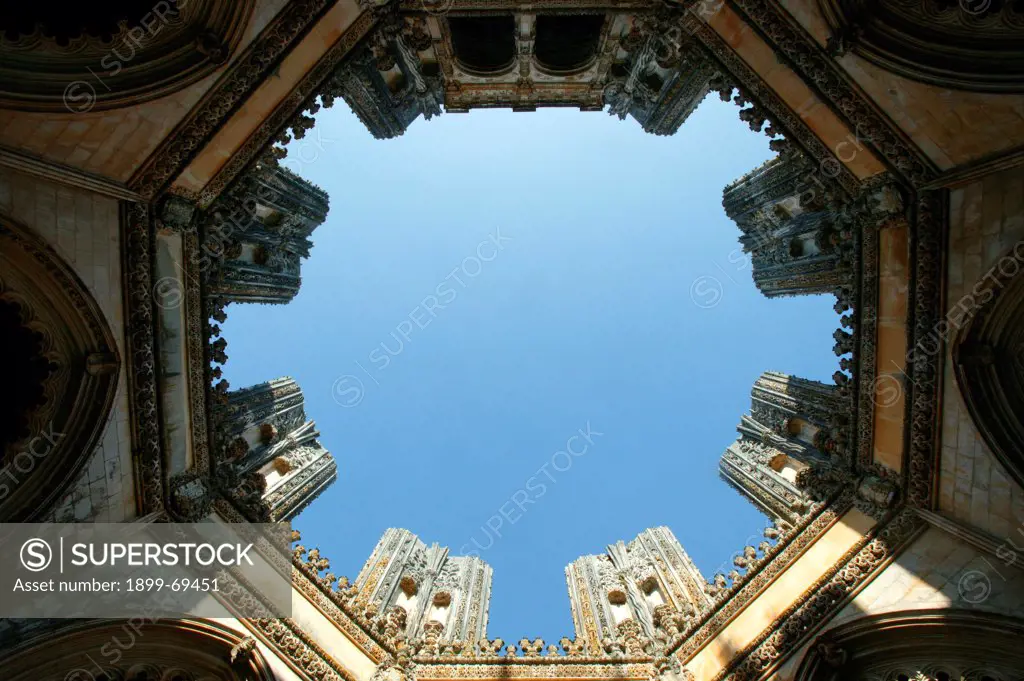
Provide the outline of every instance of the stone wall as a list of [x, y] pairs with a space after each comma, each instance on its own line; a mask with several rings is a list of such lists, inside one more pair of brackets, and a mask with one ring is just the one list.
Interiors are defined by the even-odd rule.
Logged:
[[[74, 270], [95, 298], [117, 342], [121, 358], [125, 357], [118, 204], [116, 200], [85, 191], [55, 184], [0, 167], [0, 211], [39, 233]], [[51, 515], [51, 519], [73, 519], [78, 521], [117, 522], [135, 517], [134, 489], [128, 416], [126, 367], [122, 366], [117, 393], [101, 442], [73, 488], [65, 495]]]
[[[954, 377], [951, 353], [947, 346], [943, 382], [943, 409], [939, 487], [939, 509], [963, 523], [983, 529], [1001, 538], [1006, 537], [1024, 520], [1024, 492], [1008, 476], [980, 436], [967, 410]], [[946, 304], [950, 322], [960, 320], [963, 315], [957, 312], [957, 305], [969, 308], [974, 287], [1012, 246], [1024, 238], [1024, 167], [988, 176], [951, 193], [948, 274]], [[950, 336], [956, 332], [955, 323]]]

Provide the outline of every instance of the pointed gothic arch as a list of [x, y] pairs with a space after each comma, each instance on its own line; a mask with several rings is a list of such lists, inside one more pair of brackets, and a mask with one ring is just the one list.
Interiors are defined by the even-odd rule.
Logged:
[[0, 21], [0, 101], [4, 109], [80, 114], [131, 106], [175, 93], [220, 69], [238, 49], [256, 5], [254, 0], [219, 3], [212, 0], [194, 0], [190, 2], [109, 2], [99, 7], [71, 5], [56, 12], [48, 3], [21, 3], [6, 9]]
[[1024, 665], [1024, 652], [1018, 643], [1024, 632], [1024, 620], [999, 614], [964, 610], [916, 610], [868, 616], [832, 629], [813, 641], [795, 676], [793, 681], [901, 681], [918, 678], [931, 680], [1008, 681], [1019, 678]]
[[1020, 485], [1024, 487], [1024, 273], [1024, 242], [1018, 242], [1011, 250], [1003, 255], [975, 287], [971, 295], [957, 303], [962, 307], [970, 304], [970, 315], [962, 324], [952, 344], [952, 355], [956, 379], [965, 404], [982, 438], [1010, 476]]
[[148, 620], [131, 620], [75, 622], [69, 626], [61, 626], [68, 620], [55, 620], [57, 629], [48, 628], [49, 635], [29, 637], [20, 646], [7, 651], [0, 665], [0, 676], [10, 681], [275, 681], [275, 676], [253, 638], [214, 621], [175, 619]]
[[24, 522], [42, 519], [87, 463], [105, 429], [117, 388], [120, 363], [116, 340], [96, 300], [68, 263], [36, 233], [11, 218], [0, 214], [0, 314], [4, 351], [0, 364], [11, 383], [3, 393], [4, 432], [0, 434], [0, 456], [9, 473], [0, 484], [0, 522]]

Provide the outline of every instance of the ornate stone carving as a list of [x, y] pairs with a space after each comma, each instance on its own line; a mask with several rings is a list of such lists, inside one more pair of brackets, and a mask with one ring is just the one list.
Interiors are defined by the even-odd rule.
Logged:
[[[314, 422], [306, 420], [303, 395], [293, 380], [287, 377], [225, 394], [223, 401], [211, 411], [211, 420], [217, 473], [215, 479], [216, 487], [252, 519], [283, 520], [294, 517], [336, 479], [337, 472], [335, 460], [320, 444]], [[268, 476], [273, 482], [268, 485]]]
[[833, 628], [815, 640], [794, 674], [797, 681], [823, 681], [839, 674], [853, 678], [905, 678], [923, 681], [950, 679], [1012, 678], [1024, 662], [1024, 657], [1014, 639], [1023, 630], [1020, 619], [974, 610], [951, 610], [933, 609], [885, 613], [859, 617]]
[[14, 393], [6, 403], [8, 411], [0, 419], [0, 466], [6, 471], [0, 503], [0, 521], [41, 521], [85, 466], [102, 436], [116, 392], [120, 362], [116, 340], [97, 302], [69, 264], [31, 229], [0, 214], [0, 302], [7, 363], [18, 363], [5, 372], [5, 389]]
[[168, 510], [181, 522], [196, 523], [208, 516], [212, 508], [213, 498], [213, 492], [207, 479], [197, 472], [184, 472], [171, 477], [168, 484], [170, 504]]
[[139, 489], [143, 512], [148, 513], [163, 509], [164, 488], [161, 435], [157, 392], [155, 323], [152, 272], [153, 244], [153, 227], [150, 220], [149, 208], [145, 203], [122, 204], [122, 241], [125, 245], [123, 269], [125, 273], [128, 314], [125, 335], [131, 370], [129, 403], [133, 427], [132, 437], [133, 457], [137, 462]]

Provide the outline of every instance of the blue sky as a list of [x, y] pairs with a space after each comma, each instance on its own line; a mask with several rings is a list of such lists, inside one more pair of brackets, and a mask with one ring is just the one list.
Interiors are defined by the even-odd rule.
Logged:
[[[828, 382], [836, 366], [830, 333], [838, 326], [831, 295], [767, 300], [755, 288], [733, 224], [721, 210], [722, 187], [771, 157], [766, 136], [750, 132], [733, 105], [709, 97], [671, 139], [646, 134], [634, 120], [554, 108], [529, 114], [490, 109], [417, 120], [398, 140], [376, 141], [342, 102], [319, 114], [316, 130], [290, 146], [288, 166], [329, 192], [332, 211], [315, 233], [312, 255], [303, 265], [301, 293], [287, 306], [230, 305], [226, 375], [234, 389], [289, 374], [305, 391], [306, 409], [338, 463], [338, 481], [295, 521], [307, 547], [319, 546], [335, 573], [354, 578], [386, 527], [404, 527], [457, 553], [473, 550], [495, 568], [488, 634], [510, 642], [539, 636], [550, 642], [573, 633], [563, 566], [656, 524], [670, 526], [706, 577], [729, 569], [732, 555], [759, 537], [766, 519], [717, 476], [717, 462], [749, 404], [749, 390], [760, 372], [771, 369]], [[591, 436], [568, 441], [582, 430]]]

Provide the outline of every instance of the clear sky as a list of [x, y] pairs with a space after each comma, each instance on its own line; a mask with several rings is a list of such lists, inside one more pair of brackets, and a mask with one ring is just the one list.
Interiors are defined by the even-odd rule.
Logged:
[[[767, 520], [717, 476], [717, 462], [749, 404], [750, 387], [762, 371], [774, 370], [828, 382], [836, 367], [831, 335], [838, 324], [831, 295], [767, 300], [757, 291], [737, 240], [739, 232], [720, 206], [724, 186], [771, 157], [766, 138], [739, 121], [735, 105], [707, 99], [674, 137], [649, 136], [635, 120], [569, 110], [483, 110], [415, 121], [402, 138], [375, 141], [343, 102], [319, 114], [316, 130], [290, 146], [288, 166], [330, 193], [331, 211], [303, 268], [301, 293], [287, 306], [232, 305], [228, 307], [226, 375], [234, 389], [290, 374], [305, 392], [306, 409], [338, 463], [338, 481], [294, 521], [307, 547], [319, 546], [337, 574], [354, 578], [387, 527], [404, 527], [459, 554], [474, 550], [495, 569], [488, 634], [511, 642], [540, 636], [550, 643], [573, 633], [563, 567], [574, 559], [658, 525], [669, 525], [706, 577], [731, 568], [731, 558], [747, 543], [756, 543]], [[580, 456], [563, 455], [570, 437], [589, 428], [590, 436], [568, 443]]]

